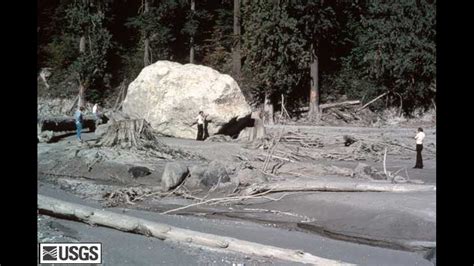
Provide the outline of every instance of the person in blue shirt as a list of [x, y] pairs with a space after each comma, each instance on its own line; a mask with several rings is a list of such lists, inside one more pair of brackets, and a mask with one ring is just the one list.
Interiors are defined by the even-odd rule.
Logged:
[[77, 140], [80, 142], [82, 142], [81, 133], [83, 125], [83, 112], [85, 108], [82, 106], [75, 112], [74, 119], [75, 117], [76, 131]]

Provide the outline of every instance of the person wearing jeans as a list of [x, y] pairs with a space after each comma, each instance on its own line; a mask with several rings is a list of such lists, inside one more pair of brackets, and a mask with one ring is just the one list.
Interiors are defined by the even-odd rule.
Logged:
[[76, 134], [77, 140], [80, 142], [82, 142], [81, 134], [83, 125], [83, 114], [84, 108], [82, 105], [75, 113], [74, 118], [75, 116]]

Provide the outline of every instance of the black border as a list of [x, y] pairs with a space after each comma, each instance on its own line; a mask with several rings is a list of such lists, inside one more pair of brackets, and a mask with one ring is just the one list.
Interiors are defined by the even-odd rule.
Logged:
[[[468, 168], [472, 164], [471, 155], [464, 156], [462, 150], [469, 152], [466, 142], [470, 142], [469, 137], [463, 140], [462, 135], [472, 120], [464, 116], [470, 113], [470, 108], [473, 104], [468, 102], [473, 98], [468, 96], [472, 88], [472, 82], [463, 82], [462, 78], [472, 78], [472, 60], [468, 60], [466, 56], [472, 49], [472, 43], [466, 37], [470, 37], [473, 13], [472, 9], [457, 3], [437, 0], [437, 142], [437, 185], [436, 206], [437, 234], [436, 265], [473, 265], [472, 244], [464, 244], [472, 239], [468, 231], [472, 231], [472, 223], [470, 218], [473, 186], [468, 185], [472, 178], [472, 171]], [[467, 163], [462, 161], [468, 159]]]
[[[37, 265], [38, 261], [37, 224], [37, 145], [36, 139], [37, 101], [36, 85], [37, 13], [37, 1], [4, 1], [2, 7], [4, 11], [2, 33], [2, 55], [9, 58], [3, 62], [2, 89], [2, 148], [3, 153], [2, 170], [8, 170], [1, 174], [3, 203], [2, 224], [4, 245], [0, 254], [0, 264], [4, 264], [7, 259], [17, 263]], [[470, 234], [472, 223], [470, 218], [473, 189], [469, 184], [472, 178], [472, 154], [463, 155], [456, 148], [470, 151], [466, 146], [470, 139], [468, 126], [472, 120], [469, 116], [472, 98], [467, 95], [472, 89], [472, 62], [465, 56], [473, 50], [470, 39], [472, 32], [472, 9], [461, 5], [460, 2], [437, 1], [437, 6], [437, 189], [437, 257], [436, 261], [438, 265], [457, 265], [463, 260], [473, 265], [471, 250], [472, 244], [465, 244], [464, 241], [471, 241]], [[465, 82], [460, 80], [466, 78]]]
[[1, 179], [2, 185], [3, 206], [7, 207], [2, 211], [2, 239], [4, 244], [0, 253], [0, 264], [7, 264], [6, 261], [11, 260], [13, 265], [19, 263], [29, 265], [37, 265], [37, 140], [36, 132], [37, 108], [36, 76], [37, 40], [37, 1], [4, 1], [2, 7], [3, 13], [2, 18], [2, 58], [8, 60], [2, 60], [2, 77], [3, 81], [0, 86], [1, 92], [3, 121], [1, 123], [1, 150], [3, 154]]

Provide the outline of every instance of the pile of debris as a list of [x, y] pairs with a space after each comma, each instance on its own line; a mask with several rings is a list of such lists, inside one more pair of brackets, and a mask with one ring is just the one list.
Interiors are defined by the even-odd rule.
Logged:
[[291, 125], [295, 124], [298, 125], [314, 125], [316, 122], [318, 125], [337, 126], [345, 125], [349, 124], [359, 126], [368, 126], [377, 121], [378, 115], [366, 108], [366, 106], [361, 106], [361, 102], [357, 100], [346, 101], [322, 104], [319, 107], [321, 113], [319, 122], [310, 118], [308, 114], [309, 107], [298, 108], [297, 115], [290, 118], [284, 119], [284, 116], [280, 113], [276, 115], [280, 123]]
[[235, 166], [226, 164], [219, 161], [212, 161], [210, 162], [203, 162], [194, 165], [190, 165], [180, 162], [167, 162], [161, 177], [161, 185], [156, 187], [151, 187], [137, 186], [124, 188], [120, 188], [104, 193], [102, 197], [104, 207], [113, 207], [125, 204], [133, 204], [138, 201], [153, 197], [158, 197], [163, 198], [174, 195], [195, 200], [204, 200], [209, 197], [226, 195], [234, 193], [241, 184], [248, 184], [253, 183], [253, 177], [247, 175], [248, 173], [243, 175]]
[[396, 139], [392, 139], [382, 136], [375, 138], [369, 138], [357, 135], [357, 136], [346, 135], [336, 138], [322, 134], [303, 131], [284, 131], [278, 132], [268, 133], [265, 138], [247, 144], [242, 147], [253, 150], [260, 149], [269, 152], [264, 152], [255, 158], [248, 158], [260, 161], [266, 161], [271, 160], [293, 162], [326, 159], [349, 161], [362, 161], [367, 160], [376, 161], [380, 161], [384, 154], [385, 148], [391, 154], [397, 154], [410, 156], [415, 150]]
[[125, 204], [129, 204], [133, 205], [133, 202], [138, 200], [142, 197], [151, 193], [152, 189], [145, 187], [128, 187], [124, 188], [120, 188], [109, 192], [107, 192], [103, 195], [103, 200], [102, 205], [105, 207], [114, 207], [119, 206]]
[[305, 148], [320, 148], [324, 147], [324, 145], [321, 140], [320, 138], [306, 134], [298, 132], [294, 132], [290, 131], [281, 136], [280, 141], [280, 142], [293, 146], [299, 146]]

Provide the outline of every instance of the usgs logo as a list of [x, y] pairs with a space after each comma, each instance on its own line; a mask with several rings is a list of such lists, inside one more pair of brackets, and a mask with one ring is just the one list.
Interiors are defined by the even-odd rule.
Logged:
[[40, 257], [40, 264], [43, 263], [93, 263], [102, 264], [102, 258], [101, 253], [102, 243], [40, 243], [39, 255]]

